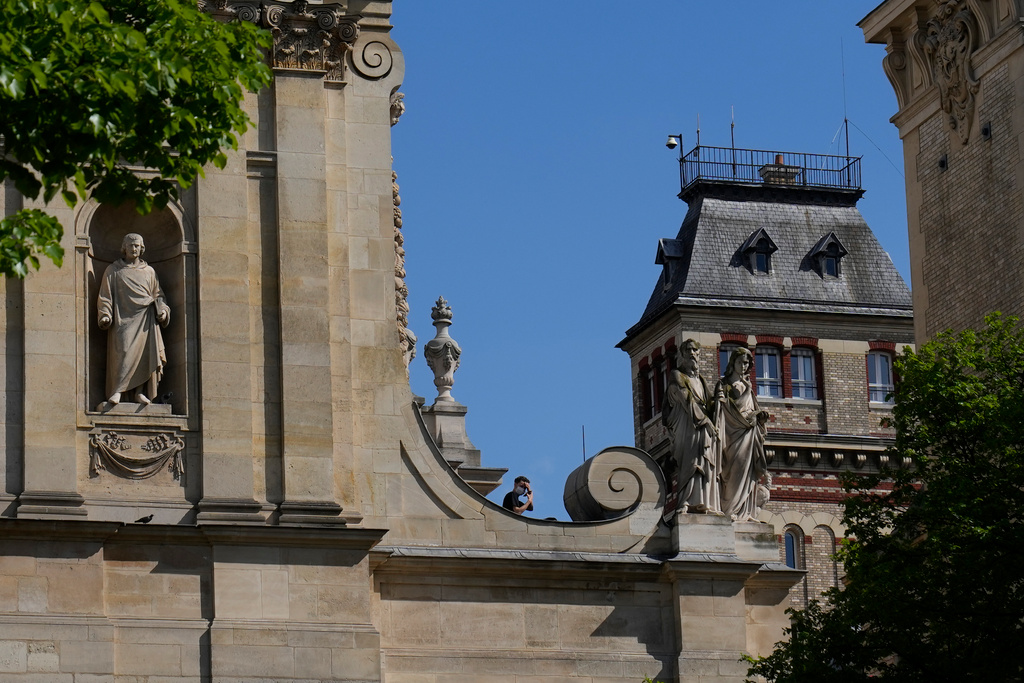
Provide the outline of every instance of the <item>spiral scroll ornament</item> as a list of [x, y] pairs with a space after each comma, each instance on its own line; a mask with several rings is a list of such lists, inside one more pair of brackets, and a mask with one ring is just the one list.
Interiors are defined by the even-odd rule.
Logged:
[[317, 11], [315, 14], [318, 27], [323, 30], [329, 30], [338, 24], [338, 20], [337, 15], [333, 12], [328, 10], [324, 11]]
[[573, 521], [593, 521], [608, 520], [638, 513], [652, 519], [659, 518], [665, 502], [666, 486], [661, 469], [646, 452], [632, 447], [619, 446], [604, 449], [571, 473], [566, 482], [563, 499], [566, 509]]
[[279, 26], [284, 15], [284, 7], [279, 5], [272, 5], [266, 11], [266, 24], [271, 28]]
[[254, 5], [241, 5], [237, 7], [237, 16], [239, 20], [258, 24], [260, 19], [260, 8]]
[[353, 66], [358, 73], [367, 78], [375, 80], [383, 78], [389, 74], [393, 66], [393, 57], [387, 45], [380, 41], [372, 40], [363, 44], [361, 48], [357, 46], [352, 55]]

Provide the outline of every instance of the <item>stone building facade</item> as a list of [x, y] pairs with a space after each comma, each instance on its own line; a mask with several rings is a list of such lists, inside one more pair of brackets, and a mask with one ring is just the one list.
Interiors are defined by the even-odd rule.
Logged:
[[753, 380], [761, 407], [770, 412], [766, 448], [772, 480], [771, 496], [759, 519], [773, 526], [782, 562], [807, 571], [805, 580], [791, 591], [791, 603], [797, 607], [839, 582], [842, 572], [832, 558], [835, 544], [845, 536], [839, 504], [843, 496], [838, 477], [841, 471], [876, 471], [894, 434], [884, 423], [892, 408], [885, 398], [893, 383], [892, 359], [914, 340], [910, 291], [855, 206], [861, 195], [858, 159], [700, 147], [681, 158], [683, 185], [680, 195], [690, 206], [676, 238], [659, 240], [655, 262], [663, 268], [644, 313], [619, 346], [631, 356], [636, 444], [669, 470], [669, 436], [661, 419], [666, 377], [675, 364], [676, 349], [688, 338], [701, 343], [700, 374], [713, 385], [724, 372], [729, 351], [741, 345], [754, 352]]
[[1024, 190], [1019, 137], [1024, 130], [1024, 109], [1019, 101], [1024, 80], [1024, 28], [1020, 21], [1024, 6], [1019, 0], [972, 2], [965, 0], [886, 0], [859, 23], [868, 42], [885, 44], [884, 70], [896, 94], [898, 110], [892, 119], [903, 141], [916, 339], [922, 343], [944, 329], [977, 327], [992, 310], [1019, 315], [1024, 311], [1024, 287], [1013, 275], [1024, 257]]
[[[390, 37], [391, 2], [354, 0], [331, 4], [227, 0], [206, 5], [208, 12], [273, 28], [274, 85], [245, 99], [254, 124], [222, 169], [207, 168], [205, 177], [164, 210], [142, 218], [130, 208], [87, 203], [73, 211], [51, 205], [65, 228], [66, 265], [0, 284], [0, 397], [0, 681], [35, 683], [251, 683], [328, 681], [407, 683], [612, 681], [739, 682], [746, 669], [739, 656], [768, 652], [784, 628], [788, 592], [802, 574], [779, 563], [771, 525], [711, 518], [669, 528], [662, 523], [666, 489], [660, 470], [648, 454], [631, 446], [606, 449], [579, 468], [566, 487], [578, 521], [558, 522], [516, 516], [481, 495], [499, 482], [500, 472], [481, 467], [472, 443], [450, 439], [461, 411], [439, 396], [429, 408], [416, 404], [406, 370], [415, 349], [405, 299], [405, 260], [398, 192], [391, 166], [390, 130], [401, 114], [402, 52]], [[171, 315], [163, 334], [167, 363], [151, 404], [127, 393], [115, 404], [102, 380], [111, 361], [97, 314], [98, 281], [130, 232], [139, 234]], [[5, 186], [0, 210], [8, 213], [32, 204]]]

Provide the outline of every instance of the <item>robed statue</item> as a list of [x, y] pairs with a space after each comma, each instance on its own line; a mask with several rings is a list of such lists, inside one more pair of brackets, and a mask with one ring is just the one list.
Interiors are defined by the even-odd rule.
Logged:
[[121, 247], [122, 257], [106, 268], [100, 283], [98, 302], [98, 324], [101, 329], [108, 330], [106, 388], [109, 404], [118, 404], [127, 393], [134, 392], [135, 403], [150, 404], [157, 396], [157, 387], [166, 364], [166, 353], [160, 327], [166, 327], [170, 320], [170, 311], [155, 272], [141, 257], [145, 250], [143, 238], [134, 232], [124, 236]]
[[676, 361], [677, 367], [669, 373], [662, 410], [662, 422], [669, 432], [671, 452], [670, 460], [672, 485], [670, 496], [674, 496], [676, 510], [685, 513], [719, 513], [721, 509], [719, 482], [721, 447], [718, 428], [715, 423], [716, 400], [708, 385], [698, 371], [700, 344], [692, 339], [687, 339], [677, 352]]
[[719, 402], [717, 425], [723, 437], [722, 470], [722, 511], [736, 521], [754, 521], [766, 492], [758, 489], [768, 473], [764, 443], [767, 432], [768, 413], [760, 408], [751, 384], [750, 373], [753, 361], [751, 353], [748, 349], [741, 347], [734, 350], [730, 356], [725, 374], [716, 392]]

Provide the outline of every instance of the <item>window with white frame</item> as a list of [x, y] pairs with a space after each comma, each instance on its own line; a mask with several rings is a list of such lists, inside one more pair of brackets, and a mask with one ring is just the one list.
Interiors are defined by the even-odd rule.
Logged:
[[892, 358], [890, 354], [883, 352], [870, 352], [867, 356], [867, 363], [869, 398], [871, 402], [892, 402], [887, 397], [893, 390]]
[[732, 353], [739, 345], [732, 343], [723, 343], [719, 345], [718, 357], [719, 355], [719, 366], [718, 371], [719, 377], [723, 377], [727, 369], [729, 359]]
[[758, 345], [755, 349], [755, 373], [758, 397], [782, 397], [781, 362], [779, 349], [775, 347]]
[[816, 361], [814, 351], [806, 348], [792, 348], [790, 355], [792, 398], [813, 399], [818, 399], [817, 379], [815, 371]]

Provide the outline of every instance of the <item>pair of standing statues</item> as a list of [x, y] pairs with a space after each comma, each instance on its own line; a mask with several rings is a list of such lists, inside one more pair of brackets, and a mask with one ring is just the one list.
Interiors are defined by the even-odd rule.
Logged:
[[755, 520], [758, 510], [764, 504], [768, 474], [764, 445], [768, 413], [760, 409], [749, 378], [753, 360], [750, 350], [741, 347], [732, 352], [723, 377], [712, 391], [698, 371], [700, 343], [688, 338], [677, 352], [677, 368], [671, 371], [667, 383], [661, 420], [669, 431], [671, 452], [669, 462], [669, 475], [676, 480], [672, 491], [676, 499], [676, 508], [679, 512], [725, 514], [737, 521]]

